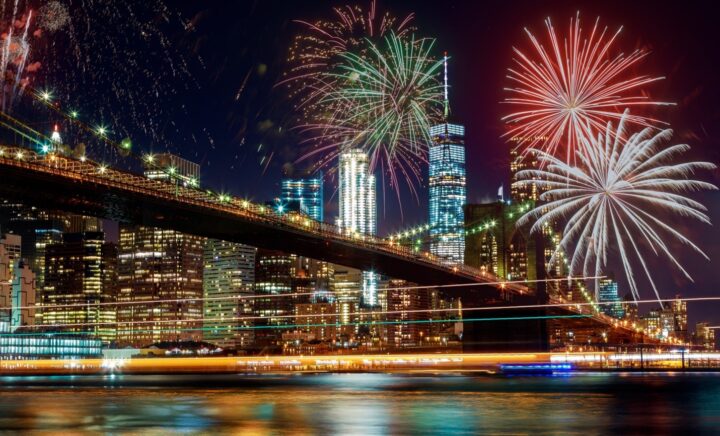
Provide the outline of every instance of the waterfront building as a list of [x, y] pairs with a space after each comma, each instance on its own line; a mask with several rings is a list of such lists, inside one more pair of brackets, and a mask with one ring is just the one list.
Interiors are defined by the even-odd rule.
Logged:
[[357, 329], [354, 323], [358, 321], [357, 311], [360, 306], [360, 301], [362, 293], [362, 271], [353, 268], [336, 265], [334, 273], [334, 280], [336, 304], [339, 315], [340, 328], [338, 333], [346, 337], [351, 337], [357, 333]]
[[698, 345], [707, 350], [715, 350], [716, 346], [715, 331], [709, 323], [705, 322], [696, 323], [695, 333], [694, 337], [696, 346]]
[[295, 317], [296, 330], [308, 334], [308, 340], [332, 342], [336, 337], [338, 320], [337, 308], [335, 303], [312, 303], [308, 304], [295, 304]]
[[387, 335], [387, 344], [389, 348], [394, 349], [423, 346], [423, 340], [430, 336], [430, 323], [424, 321], [430, 321], [431, 295], [432, 291], [428, 289], [407, 289], [411, 284], [402, 280], [390, 280], [387, 289], [387, 323], [386, 327]]
[[204, 238], [175, 231], [142, 226], [120, 224], [119, 232], [118, 279], [118, 303], [128, 303], [119, 305], [117, 313], [118, 329], [118, 341], [122, 346], [129, 345], [140, 347], [162, 341], [202, 340], [201, 332], [203, 308], [203, 256]]
[[0, 321], [9, 321], [9, 317], [12, 303], [12, 287], [15, 275], [14, 271], [17, 261], [20, 260], [21, 248], [21, 239], [19, 235], [6, 234], [0, 237], [0, 311], [3, 311], [0, 315]]
[[672, 312], [674, 320], [674, 336], [685, 341], [689, 341], [688, 330], [687, 303], [682, 299], [680, 295], [676, 295], [676, 299], [668, 304], [671, 312]]
[[317, 221], [324, 222], [324, 197], [323, 174], [320, 172], [312, 177], [302, 178], [286, 178], [281, 181], [281, 206], [290, 210], [295, 210], [304, 214]]
[[222, 347], [241, 348], [250, 346], [253, 341], [252, 320], [239, 320], [240, 317], [251, 317], [253, 313], [252, 296], [254, 292], [256, 248], [241, 244], [214, 239], [207, 239], [204, 246], [203, 263], [203, 281], [204, 312], [203, 339]]
[[255, 265], [255, 284], [254, 315], [259, 318], [254, 322], [259, 329], [255, 332], [255, 342], [259, 347], [277, 346], [284, 330], [290, 329], [282, 326], [291, 324], [295, 301], [295, 297], [289, 294], [293, 294], [293, 278], [295, 274], [296, 256], [273, 250], [258, 249]]
[[607, 315], [619, 319], [624, 319], [625, 313], [618, 291], [618, 283], [611, 279], [607, 278], [599, 280], [597, 296], [597, 302], [604, 303], [599, 306], [601, 311]]
[[[371, 173], [369, 156], [361, 150], [354, 149], [342, 153], [339, 158], [339, 188], [338, 192], [339, 200], [339, 216], [336, 224], [350, 235], [375, 235], [377, 230], [376, 199], [376, 193], [375, 176]], [[378, 304], [377, 296], [379, 275], [372, 271], [363, 271], [362, 290], [362, 304], [372, 307]]]
[[99, 338], [55, 333], [40, 333], [29, 331], [18, 331], [11, 333], [0, 331], [0, 359], [4, 360], [43, 359], [67, 359], [98, 358], [102, 356], [103, 343]]
[[447, 73], [447, 55], [445, 61], [445, 119], [443, 123], [431, 127], [429, 133], [432, 140], [429, 150], [429, 220], [430, 252], [448, 264], [464, 264], [465, 247], [464, 226], [465, 222], [463, 206], [466, 202], [466, 190], [464, 126], [449, 123], [448, 119], [449, 111]]
[[11, 328], [14, 330], [21, 327], [35, 325], [36, 303], [36, 289], [35, 276], [29, 266], [22, 260], [17, 260], [15, 265], [12, 286], [12, 299]]
[[40, 297], [41, 323], [51, 330], [74, 332], [87, 332], [107, 343], [116, 340], [116, 308], [112, 305], [116, 300], [117, 247], [113, 244], [105, 242], [103, 232], [64, 233], [61, 243], [48, 244], [46, 248], [45, 281]]
[[[162, 341], [198, 341], [202, 340], [203, 296], [203, 254], [205, 238], [170, 230], [137, 225], [121, 224], [119, 228], [118, 301], [125, 304], [118, 307], [118, 342], [122, 345], [143, 346]], [[200, 165], [169, 153], [145, 155], [144, 175], [149, 179], [163, 181], [176, 181], [197, 186], [200, 178]]]

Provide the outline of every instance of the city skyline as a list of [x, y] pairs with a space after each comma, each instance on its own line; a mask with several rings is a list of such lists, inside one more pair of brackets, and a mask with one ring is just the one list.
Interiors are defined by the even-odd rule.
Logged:
[[0, 430], [19, 432], [317, 434], [701, 434], [717, 432], [720, 407], [720, 87], [715, 4], [608, 0], [505, 1], [317, 0], [122, 1], [0, 0], [0, 415]]

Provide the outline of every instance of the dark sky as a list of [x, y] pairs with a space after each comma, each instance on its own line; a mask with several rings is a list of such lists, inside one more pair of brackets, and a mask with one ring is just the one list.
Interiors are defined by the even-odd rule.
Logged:
[[[579, 9], [586, 28], [600, 15], [602, 23], [612, 28], [625, 27], [615, 48], [627, 52], [639, 47], [652, 51], [636, 72], [667, 78], [647, 88], [653, 99], [678, 103], [675, 107], [661, 109], [652, 114], [669, 122], [675, 131], [674, 140], [690, 143], [692, 157], [719, 163], [720, 127], [720, 87], [718, 83], [720, 51], [711, 3], [638, 1], [571, 2], [503, 1], [482, 2], [447, 0], [442, 2], [384, 1], [378, 5], [398, 16], [414, 12], [418, 34], [437, 38], [437, 52], [447, 50], [451, 56], [450, 72], [452, 112], [455, 120], [466, 125], [468, 198], [471, 203], [493, 198], [499, 184], [508, 184], [508, 148], [502, 138], [503, 89], [512, 46], [529, 47], [522, 28], [527, 27], [539, 36], [544, 30], [543, 18], [550, 16], [558, 29], [563, 30]], [[330, 16], [331, 1], [281, 2], [277, 1], [237, 2], [191, 2], [180, 5], [183, 15], [192, 18], [196, 31], [182, 41], [204, 60], [203, 91], [193, 103], [200, 111], [194, 122], [206, 125], [214, 136], [214, 149], [193, 150], [202, 161], [205, 182], [260, 200], [276, 197], [283, 165], [292, 164], [302, 151], [297, 138], [289, 129], [278, 133], [276, 127], [286, 127], [289, 115], [282, 88], [272, 88], [286, 67], [285, 59], [292, 36], [303, 28], [291, 20]], [[662, 295], [670, 297], [678, 293], [688, 296], [714, 295], [720, 287], [720, 239], [713, 227], [673, 219], [672, 225], [683, 230], [707, 252], [713, 262], [708, 262], [684, 247], [672, 246], [695, 280], [692, 284], [661, 260], [648, 257]], [[404, 223], [400, 218], [396, 203], [389, 198], [379, 212], [381, 233], [426, 221], [426, 192], [422, 189], [420, 203], [404, 200]], [[709, 318], [720, 324], [720, 304], [690, 304], [691, 321]], [[713, 193], [696, 196], [708, 206], [713, 222], [720, 222], [720, 194]], [[326, 215], [331, 218], [335, 209], [332, 181], [328, 181]], [[269, 152], [275, 152], [272, 162], [265, 170], [259, 160]], [[703, 175], [718, 184], [719, 173]], [[653, 297], [646, 286], [643, 296]]]
[[[550, 15], [558, 30], [566, 30], [570, 18], [579, 10], [586, 28], [599, 16], [610, 29], [625, 26], [615, 50], [629, 51], [641, 47], [652, 52], [638, 67], [637, 72], [667, 78], [646, 88], [653, 99], [676, 102], [677, 106], [659, 110], [651, 114], [670, 123], [675, 130], [674, 141], [689, 143], [693, 148], [691, 157], [720, 163], [720, 81], [720, 46], [718, 42], [716, 13], [711, 2], [599, 1], [401, 1], [379, 0], [379, 8], [400, 17], [414, 12], [418, 35], [436, 38], [438, 54], [447, 50], [451, 56], [450, 70], [452, 118], [466, 126], [468, 199], [472, 203], [493, 198], [500, 184], [509, 185], [509, 148], [500, 137], [504, 129], [500, 119], [506, 109], [501, 104], [506, 70], [512, 60], [512, 47], [529, 48], [524, 26], [537, 35], [544, 34], [543, 20]], [[166, 5], [172, 17], [182, 17], [190, 26], [167, 25], [166, 35], [173, 45], [173, 52], [186, 61], [189, 75], [159, 74], [178, 91], [153, 103], [160, 107], [155, 134], [167, 138], [171, 150], [202, 164], [203, 184], [261, 201], [277, 197], [283, 169], [291, 168], [303, 149], [298, 136], [289, 128], [292, 115], [283, 88], [274, 86], [287, 68], [286, 59], [292, 36], [303, 29], [293, 19], [331, 18], [331, 7], [345, 3], [330, 1], [237, 0], [233, 1], [168, 1]], [[672, 246], [695, 279], [694, 285], [659, 260], [648, 258], [663, 295], [705, 296], [718, 294], [720, 279], [720, 238], [715, 228], [676, 219], [671, 223], [699, 243], [713, 261], [708, 262], [684, 247]], [[419, 204], [404, 196], [404, 222], [392, 197], [379, 207], [380, 234], [427, 221], [426, 191], [421, 187]], [[691, 320], [710, 319], [720, 325], [720, 304], [690, 304]], [[720, 193], [698, 194], [697, 198], [709, 207], [712, 222], [720, 223]], [[332, 179], [326, 190], [326, 217], [331, 220], [337, 207]], [[720, 172], [702, 176], [718, 185]], [[262, 159], [272, 153], [273, 158], [268, 166]], [[149, 47], [147, 57], [149, 64], [155, 55]], [[132, 48], [142, 53], [142, 45]], [[356, 1], [367, 6], [369, 0]], [[143, 134], [135, 133], [141, 143]], [[646, 289], [643, 296], [653, 296]]]

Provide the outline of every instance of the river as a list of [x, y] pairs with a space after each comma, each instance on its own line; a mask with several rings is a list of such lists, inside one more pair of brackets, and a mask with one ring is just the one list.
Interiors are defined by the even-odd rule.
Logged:
[[457, 375], [330, 374], [279, 376], [216, 375], [202, 376], [108, 376], [0, 377], [0, 428], [10, 432], [64, 433], [205, 434], [338, 434], [548, 434], [673, 433], [698, 434], [720, 432], [720, 373], [667, 374], [663, 373], [634, 374], [582, 373], [558, 377], [505, 377]]

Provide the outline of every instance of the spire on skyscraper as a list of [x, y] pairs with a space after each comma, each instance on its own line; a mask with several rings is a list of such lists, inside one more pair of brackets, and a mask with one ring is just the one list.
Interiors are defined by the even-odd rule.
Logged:
[[447, 59], [448, 61], [447, 50], [444, 53], [444, 120], [447, 124], [449, 115], [449, 102], [448, 81], [448, 76]]

